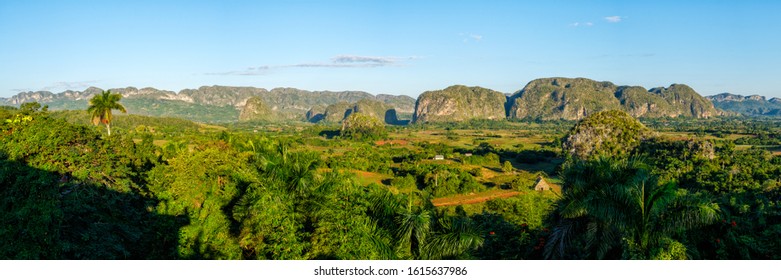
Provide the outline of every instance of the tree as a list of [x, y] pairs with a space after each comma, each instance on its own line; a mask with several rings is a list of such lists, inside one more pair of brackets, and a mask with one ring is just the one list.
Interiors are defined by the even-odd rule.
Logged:
[[385, 256], [389, 258], [412, 259], [440, 259], [463, 258], [465, 254], [482, 246], [484, 239], [480, 234], [478, 226], [469, 218], [458, 216], [445, 216], [435, 210], [428, 194], [424, 192], [414, 192], [404, 195], [394, 195], [389, 192], [385, 192], [374, 197], [372, 207], [377, 223], [389, 229], [393, 234], [393, 240], [389, 247], [394, 248]]
[[577, 161], [565, 169], [563, 176], [565, 180], [562, 197], [557, 206], [558, 223], [545, 247], [547, 257], [576, 258], [626, 258], [637, 259], [670, 258], [686, 258], [685, 247], [673, 239], [676, 235], [716, 222], [720, 208], [714, 203], [706, 202], [700, 197], [678, 188], [671, 182], [659, 182], [657, 176], [651, 174], [650, 169], [639, 159], [616, 159], [600, 157], [591, 161]]
[[92, 114], [92, 121], [95, 126], [102, 123], [106, 126], [109, 137], [111, 133], [110, 124], [112, 120], [112, 110], [118, 110], [126, 114], [126, 110], [118, 101], [123, 97], [119, 94], [113, 93], [109, 91], [104, 91], [100, 94], [96, 95], [89, 101], [90, 105], [87, 110]]
[[506, 173], [510, 173], [513, 172], [514, 169], [512, 165], [509, 161], [504, 161], [502, 165], [502, 171]]

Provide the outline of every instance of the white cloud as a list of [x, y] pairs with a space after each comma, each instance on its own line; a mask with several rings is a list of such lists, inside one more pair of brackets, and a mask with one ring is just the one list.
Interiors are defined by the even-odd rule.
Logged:
[[346, 55], [341, 55], [333, 58], [332, 59], [333, 64], [352, 63], [361, 63], [384, 64], [390, 64], [395, 63], [397, 59], [392, 57], [376, 57], [368, 56]]
[[97, 80], [88, 80], [88, 81], [58, 82], [56, 82], [40, 89], [41, 91], [45, 91], [56, 92], [68, 90], [83, 90], [89, 87], [94, 85], [95, 83], [100, 82]]
[[290, 68], [372, 68], [390, 66], [397, 66], [402, 61], [418, 59], [421, 58], [417, 56], [401, 57], [364, 56], [354, 55], [340, 55], [331, 58], [331, 62], [303, 63], [280, 65], [267, 65], [255, 67], [249, 67], [243, 70], [222, 72], [204, 73], [207, 75], [220, 75], [243, 76], [255, 76], [268, 75], [271, 69]]
[[608, 22], [612, 23], [616, 23], [620, 22], [627, 17], [617, 16], [608, 16], [603, 18]]
[[590, 27], [594, 25], [592, 22], [582, 22], [584, 23], [579, 22], [575, 22], [575, 23], [570, 24], [570, 26], [575, 27], [582, 27], [580, 26]]
[[468, 33], [459, 33], [458, 35], [462, 38], [462, 42], [466, 43], [471, 41], [476, 42], [480, 42], [483, 38], [483, 36], [479, 34]]

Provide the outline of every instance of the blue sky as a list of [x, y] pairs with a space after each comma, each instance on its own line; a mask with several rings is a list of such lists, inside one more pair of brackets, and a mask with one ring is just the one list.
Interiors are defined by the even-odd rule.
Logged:
[[403, 94], [415, 97], [424, 91], [439, 89], [455, 84], [486, 87], [511, 94], [533, 79], [545, 77], [583, 77], [625, 85], [639, 85], [647, 88], [678, 83], [688, 84], [704, 96], [725, 92], [781, 97], [781, 21], [777, 20], [781, 1], [383, 1], [0, 1], [0, 97], [8, 97], [21, 91], [83, 89], [91, 85], [106, 88], [131, 86], [150, 87], [175, 91], [207, 85], [253, 86], [266, 88], [293, 87], [310, 90], [361, 90], [376, 94]]

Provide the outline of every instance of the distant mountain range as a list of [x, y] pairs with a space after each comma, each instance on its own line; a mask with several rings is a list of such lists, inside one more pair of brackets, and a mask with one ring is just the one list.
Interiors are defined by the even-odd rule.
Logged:
[[[767, 99], [757, 95], [747, 97], [725, 93], [705, 98], [688, 86], [679, 84], [648, 89], [637, 86], [618, 86], [610, 82], [601, 82], [583, 78], [537, 78], [512, 95], [484, 88], [457, 85], [438, 90], [424, 92], [416, 100], [408, 96], [376, 95], [360, 91], [310, 91], [291, 88], [277, 88], [270, 90], [252, 87], [208, 86], [176, 92], [156, 89], [130, 87], [109, 89], [123, 95], [122, 102], [130, 114], [176, 117], [202, 122], [260, 121], [264, 122], [295, 121], [338, 123], [354, 112], [366, 113], [390, 124], [441, 122], [455, 122], [473, 119], [502, 119], [577, 120], [604, 110], [622, 110], [635, 117], [655, 118], [660, 117], [680, 117], [705, 118], [736, 113], [753, 116], [781, 116], [781, 98]], [[48, 106], [52, 110], [85, 110], [89, 99], [103, 90], [91, 86], [83, 91], [65, 91], [57, 94], [47, 91], [23, 92], [9, 98], [0, 98], [0, 105], [17, 106], [26, 102], [38, 102]]]
[[[155, 116], [178, 117], [200, 122], [234, 122], [238, 121], [247, 101], [254, 97], [252, 104], [256, 108], [260, 100], [274, 116], [263, 116], [248, 112], [240, 119], [244, 121], [259, 120], [307, 120], [306, 113], [314, 107], [323, 107], [342, 102], [354, 103], [363, 100], [373, 100], [387, 105], [404, 118], [411, 118], [414, 108], [415, 99], [408, 96], [374, 95], [360, 91], [309, 91], [292, 88], [277, 88], [270, 90], [252, 87], [204, 86], [197, 89], [185, 89], [178, 93], [148, 87], [139, 89], [134, 87], [108, 89], [124, 96], [121, 102], [129, 112], [135, 114]], [[9, 98], [0, 98], [0, 105], [17, 106], [26, 102], [38, 102], [49, 106], [50, 110], [82, 110], [87, 108], [89, 99], [103, 90], [99, 88], [91, 87], [83, 91], [67, 91], [55, 94], [47, 91], [23, 92]]]
[[726, 93], [721, 93], [721, 94], [705, 97], [708, 99], [718, 108], [722, 110], [734, 112], [749, 116], [781, 116], [781, 98], [772, 98], [768, 100], [763, 96], [755, 95], [745, 96]]

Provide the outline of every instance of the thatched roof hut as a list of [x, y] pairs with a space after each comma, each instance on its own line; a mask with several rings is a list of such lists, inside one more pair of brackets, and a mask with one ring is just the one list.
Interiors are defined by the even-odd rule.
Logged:
[[539, 176], [534, 186], [534, 190], [539, 191], [551, 190], [551, 186], [546, 182], [542, 176]]

